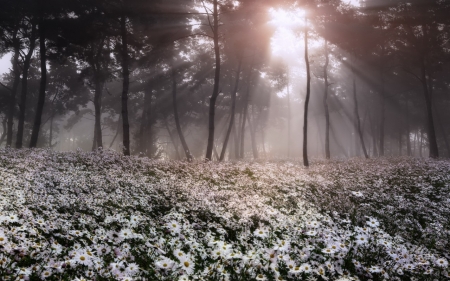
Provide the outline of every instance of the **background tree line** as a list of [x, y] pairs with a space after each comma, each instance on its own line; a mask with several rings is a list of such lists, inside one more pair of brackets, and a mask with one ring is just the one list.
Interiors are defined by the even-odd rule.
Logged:
[[[0, 88], [1, 145], [15, 147], [47, 147], [61, 149], [75, 149], [120, 148], [125, 155], [136, 154], [158, 158], [218, 160], [269, 157], [304, 157], [304, 163], [308, 166], [308, 154], [317, 157], [374, 157], [392, 155], [450, 157], [449, 90], [450, 76], [449, 49], [449, 1], [413, 1], [367, 0], [358, 8], [337, 0], [259, 0], [180, 0], [162, 1], [85, 0], [67, 1], [45, 0], [4, 0], [0, 14], [0, 54], [11, 55], [11, 69], [2, 76]], [[304, 24], [294, 28], [296, 40], [302, 44], [301, 55], [292, 55], [287, 60], [273, 55], [273, 46], [278, 26], [270, 23], [272, 9], [298, 10]]]

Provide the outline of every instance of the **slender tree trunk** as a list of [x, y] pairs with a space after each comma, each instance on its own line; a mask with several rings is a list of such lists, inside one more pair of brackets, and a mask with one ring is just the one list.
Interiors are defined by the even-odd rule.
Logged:
[[235, 84], [231, 97], [232, 104], [231, 105], [231, 112], [230, 121], [226, 135], [223, 145], [219, 160], [219, 161], [223, 161], [225, 157], [227, 146], [231, 132], [234, 126], [235, 114], [236, 100], [236, 96], [239, 85], [240, 74], [241, 72], [242, 59], [243, 58], [239, 57], [238, 69], [237, 70]]
[[182, 159], [181, 158], [180, 154], [178, 150], [178, 146], [177, 145], [174, 137], [168, 125], [167, 119], [165, 118], [164, 117], [164, 122], [166, 129], [167, 130], [172, 143], [174, 147], [177, 159], [178, 160]]
[[[32, 131], [29, 148], [33, 148], [37, 146], [38, 139], [41, 125], [41, 121], [45, 102], [46, 91], [47, 81], [47, 69], [46, 62], [47, 64], [46, 53], [45, 36], [46, 28], [43, 16], [43, 10], [42, 14], [39, 20], [39, 32], [40, 60], [41, 76], [38, 101], [35, 118]], [[44, 9], [43, 5], [43, 1], [40, 1], [41, 9]]]
[[328, 46], [328, 42], [329, 41], [325, 40], [325, 55], [326, 59], [324, 67], [324, 96], [323, 103], [325, 111], [325, 151], [326, 159], [330, 159], [330, 149], [329, 136], [330, 120], [328, 104], [328, 89], [329, 85], [328, 80], [328, 69], [329, 61]]
[[121, 125], [121, 123], [122, 119], [121, 121], [122, 116], [120, 114], [116, 130], [116, 132], [109, 146], [110, 149], [113, 146], [116, 139], [119, 134], [120, 129]]
[[[255, 132], [256, 130], [256, 124], [252, 124], [251, 118], [248, 114], [247, 116], [247, 120], [248, 118], [250, 132], [252, 148], [253, 155], [254, 159], [258, 159], [259, 157], [257, 148]], [[254, 121], [253, 123], [255, 123]]]
[[235, 143], [236, 143], [235, 147], [235, 151], [236, 159], [240, 159], [240, 144], [241, 136], [242, 118], [243, 114], [242, 112], [243, 108], [241, 108], [241, 112], [239, 114], [239, 122], [237, 128], [234, 125], [234, 130], [236, 130], [235, 137]]
[[365, 158], [368, 159], [369, 157], [366, 148], [361, 127], [358, 106], [357, 94], [356, 87], [356, 80], [355, 75], [354, 66], [352, 63], [353, 83], [353, 95], [354, 103], [355, 123], [355, 127], [358, 134]]
[[447, 152], [447, 157], [450, 157], [450, 146], [449, 141], [447, 136], [446, 131], [443, 125], [439, 110], [434, 102], [435, 107], [435, 111], [437, 119], [438, 125], [442, 134], [446, 148]]
[[12, 143], [13, 135], [13, 123], [16, 105], [16, 97], [20, 81], [20, 70], [19, 66], [20, 46], [20, 41], [17, 36], [18, 30], [19, 28], [17, 24], [17, 28], [14, 30], [13, 39], [14, 52], [13, 63], [13, 69], [14, 77], [13, 86], [9, 102], [8, 114], [7, 127], [7, 139], [6, 146], [11, 147]]
[[147, 155], [147, 156], [151, 156], [151, 151], [152, 143], [153, 139], [151, 135], [151, 107], [152, 97], [153, 93], [151, 89], [145, 91], [144, 97], [143, 108], [139, 133], [139, 151]]
[[24, 125], [25, 121], [26, 103], [27, 94], [28, 78], [29, 70], [32, 56], [34, 51], [36, 40], [36, 25], [34, 22], [32, 25], [32, 29], [30, 37], [30, 44], [28, 52], [25, 57], [23, 66], [22, 79], [22, 86], [20, 99], [19, 110], [19, 115], [18, 128], [16, 140], [16, 148], [21, 149], [23, 144]]
[[123, 82], [123, 87], [121, 99], [122, 103], [121, 104], [122, 107], [121, 110], [123, 126], [123, 154], [129, 156], [130, 154], [130, 128], [128, 114], [128, 102], [129, 80], [129, 64], [128, 47], [128, 43], [126, 23], [126, 16], [123, 14], [121, 18], [121, 28], [122, 48], [121, 53], [122, 51], [122, 60]]
[[216, 102], [219, 92], [220, 68], [220, 62], [221, 64], [220, 56], [219, 35], [218, 0], [214, 0], [213, 4], [214, 8], [213, 14], [214, 22], [212, 27], [213, 31], [214, 44], [215, 60], [215, 71], [213, 91], [212, 95], [210, 99], [209, 118], [209, 125], [208, 142], [206, 154], [206, 160], [212, 160], [212, 154], [214, 146], [214, 138], [215, 106]]
[[95, 85], [94, 106], [95, 111], [94, 140], [94, 145], [93, 149], [97, 149], [98, 148], [103, 147], [102, 137], [101, 122], [101, 105], [102, 99], [103, 83], [98, 76], [95, 80]]
[[190, 163], [193, 159], [189, 149], [184, 137], [180, 124], [178, 113], [176, 97], [177, 93], [177, 89], [176, 76], [175, 70], [172, 66], [172, 85], [173, 103], [174, 115], [176, 127], [181, 143], [187, 159]]
[[242, 120], [240, 136], [240, 145], [239, 154], [240, 152], [239, 158], [243, 159], [244, 158], [245, 150], [244, 151], [245, 145], [245, 129], [248, 111], [248, 107], [250, 91], [250, 85], [248, 85], [247, 92], [244, 99], [244, 106], [242, 116]]
[[287, 140], [287, 158], [290, 158], [291, 156], [291, 109], [290, 92], [289, 77], [289, 73], [288, 71], [287, 86], [287, 125], [288, 129]]
[[308, 108], [310, 97], [310, 86], [311, 78], [310, 69], [310, 65], [308, 53], [308, 38], [307, 19], [305, 15], [305, 17], [304, 43], [305, 47], [304, 56], [306, 67], [307, 78], [306, 85], [306, 94], [304, 112], [303, 138], [303, 163], [305, 167], [309, 167], [308, 152], [307, 140], [308, 132]]
[[428, 87], [428, 76], [427, 78], [425, 63], [424, 58], [422, 58], [421, 72], [422, 84], [426, 103], [427, 113], [427, 134], [429, 146], [429, 154], [430, 158], [438, 158], [439, 156], [438, 148], [437, 143], [433, 116], [432, 99], [432, 95]]
[[52, 113], [52, 115], [50, 119], [50, 126], [49, 141], [49, 148], [52, 148], [53, 146], [53, 142], [52, 144], [53, 138], [53, 125], [54, 117], [54, 113]]
[[406, 124], [405, 129], [406, 127], [406, 140], [407, 152], [407, 156], [412, 156], [411, 145], [411, 141], [410, 136], [411, 132], [410, 132], [409, 107], [409, 103], [407, 98], [406, 103], [406, 121], [405, 119]]
[[7, 135], [7, 118], [4, 118], [2, 121], [2, 135], [0, 139], [0, 147], [1, 145], [4, 141]]
[[424, 136], [423, 129], [421, 129], [420, 139], [419, 144], [419, 155], [421, 159], [423, 156], [423, 140]]

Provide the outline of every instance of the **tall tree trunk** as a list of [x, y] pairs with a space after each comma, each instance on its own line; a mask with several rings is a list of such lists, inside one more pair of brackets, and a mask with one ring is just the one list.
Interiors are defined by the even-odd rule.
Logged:
[[406, 140], [407, 152], [407, 156], [412, 156], [411, 146], [411, 142], [410, 135], [411, 134], [410, 129], [409, 111], [409, 103], [407, 98], [406, 103], [406, 118], [405, 122], [406, 122], [405, 126], [406, 130]]
[[95, 115], [94, 136], [94, 144], [93, 149], [97, 149], [98, 148], [103, 147], [102, 137], [101, 122], [101, 104], [102, 100], [103, 82], [99, 80], [101, 79], [99, 77], [95, 78], [95, 86], [94, 103]]
[[128, 114], [128, 102], [129, 80], [129, 66], [128, 47], [128, 43], [126, 21], [126, 16], [123, 14], [121, 17], [121, 28], [122, 48], [121, 52], [122, 58], [123, 85], [121, 100], [121, 110], [123, 126], [123, 154], [129, 156], [130, 154], [130, 128]]
[[54, 113], [52, 113], [52, 115], [50, 119], [50, 126], [49, 141], [49, 148], [52, 148], [53, 146], [53, 142], [52, 144], [53, 138], [53, 125], [54, 117]]
[[287, 125], [288, 129], [287, 140], [287, 157], [290, 158], [291, 156], [291, 106], [290, 95], [290, 91], [289, 86], [290, 88], [289, 81], [289, 73], [288, 71], [287, 86]]
[[428, 87], [428, 80], [424, 58], [422, 58], [421, 71], [421, 76], [423, 91], [425, 97], [427, 112], [427, 135], [429, 146], [429, 158], [438, 158], [439, 155], [436, 136], [434, 124], [433, 114], [432, 99], [432, 95]]
[[[258, 159], [259, 158], [256, 141], [256, 135], [255, 137], [256, 131], [256, 122], [253, 122], [253, 124], [251, 118], [248, 114], [247, 116], [247, 120], [248, 118], [250, 132], [252, 148], [252, 151], [254, 159]], [[253, 111], [253, 105], [252, 107], [252, 113]]]
[[178, 160], [182, 159], [181, 158], [180, 154], [178, 150], [178, 146], [177, 145], [174, 137], [168, 125], [167, 119], [165, 118], [164, 117], [164, 122], [166, 129], [167, 130], [172, 143], [174, 147], [177, 159]]
[[16, 105], [16, 97], [20, 81], [20, 70], [19, 66], [20, 46], [20, 41], [17, 35], [18, 33], [19, 26], [18, 23], [13, 35], [13, 43], [14, 51], [13, 64], [13, 68], [14, 78], [12, 91], [10, 97], [8, 109], [7, 132], [7, 139], [6, 146], [11, 146], [13, 137], [13, 123]]
[[225, 157], [227, 146], [231, 132], [234, 125], [235, 115], [236, 100], [236, 96], [238, 89], [241, 70], [242, 61], [242, 57], [239, 57], [238, 67], [236, 75], [235, 85], [231, 95], [231, 102], [232, 100], [231, 109], [230, 122], [227, 131], [220, 156], [219, 161], [223, 161]]
[[380, 117], [379, 138], [379, 157], [383, 157], [385, 153], [385, 110], [386, 112], [385, 105], [385, 87], [384, 70], [382, 66], [380, 69], [381, 80], [380, 85], [381, 83], [380, 100]]
[[423, 143], [424, 133], [422, 128], [421, 131], [419, 145], [419, 155], [421, 159], [423, 156]]
[[435, 107], [435, 111], [438, 124], [443, 137], [447, 152], [447, 157], [450, 157], [450, 144], [447, 136], [446, 131], [443, 125], [439, 110], [436, 105], [436, 103], [434, 103]]
[[214, 138], [215, 106], [216, 102], [219, 92], [220, 68], [220, 62], [221, 64], [220, 56], [219, 35], [218, 0], [214, 0], [213, 5], [213, 14], [214, 22], [212, 27], [213, 31], [213, 35], [215, 58], [215, 71], [213, 92], [210, 99], [209, 118], [209, 124], [208, 141], [206, 155], [206, 160], [212, 160], [212, 154], [214, 146]]
[[306, 67], [307, 78], [306, 87], [306, 94], [304, 112], [303, 138], [303, 163], [305, 167], [309, 167], [308, 152], [307, 140], [308, 132], [308, 108], [310, 97], [310, 84], [311, 80], [310, 67], [308, 52], [308, 35], [307, 22], [307, 18], [305, 15], [305, 17], [304, 43], [305, 47], [304, 56]]
[[329, 61], [328, 46], [328, 42], [329, 41], [325, 40], [325, 55], [326, 59], [324, 67], [324, 96], [323, 103], [325, 111], [325, 151], [326, 159], [330, 159], [330, 149], [329, 136], [330, 120], [328, 104], [328, 89], [329, 85], [328, 80], [328, 69]]
[[139, 133], [138, 137], [139, 141], [139, 151], [147, 155], [147, 156], [151, 156], [152, 139], [151, 132], [151, 107], [152, 97], [153, 93], [151, 89], [145, 91], [144, 96], [143, 108]]
[[[250, 92], [250, 85], [249, 83], [246, 94], [244, 98], [244, 106], [242, 116], [242, 121], [240, 135], [240, 145], [239, 154], [240, 152], [239, 158], [242, 159], [244, 158], [245, 150], [244, 151], [245, 145], [245, 129], [248, 111], [249, 98]], [[250, 83], [250, 81], [247, 82]]]
[[172, 85], [173, 103], [174, 117], [177, 131], [186, 157], [189, 162], [193, 160], [189, 149], [184, 137], [183, 132], [181, 128], [180, 122], [178, 114], [177, 103], [176, 99], [177, 91], [176, 75], [174, 67], [172, 67]]
[[24, 60], [22, 76], [22, 86], [19, 107], [19, 115], [18, 128], [16, 140], [16, 148], [21, 149], [23, 144], [24, 125], [25, 121], [26, 103], [27, 94], [28, 78], [29, 70], [32, 56], [34, 51], [36, 39], [36, 24], [32, 22], [32, 29], [30, 37], [30, 44], [28, 52], [25, 57]]
[[118, 122], [116, 129], [116, 132], [109, 146], [109, 149], [113, 146], [116, 139], [119, 134], [121, 125], [122, 121], [121, 123], [122, 119], [121, 121], [122, 116], [120, 114]]
[[2, 136], [0, 138], [0, 147], [1, 145], [4, 141], [7, 135], [7, 118], [5, 117], [2, 121]]
[[356, 86], [356, 80], [355, 75], [354, 66], [352, 63], [353, 83], [353, 97], [354, 101], [355, 127], [358, 134], [365, 158], [368, 159], [369, 157], [366, 148], [361, 128], [361, 124], [359, 115], [358, 104]]
[[[40, 60], [41, 76], [38, 101], [35, 118], [32, 131], [30, 142], [30, 148], [36, 147], [37, 145], [41, 123], [42, 116], [45, 102], [46, 91], [47, 81], [47, 67], [46, 65], [47, 61], [46, 57], [45, 32], [46, 30], [44, 18], [43, 11], [39, 20], [39, 38]], [[43, 1], [40, 2], [41, 9], [44, 9], [43, 5]]]

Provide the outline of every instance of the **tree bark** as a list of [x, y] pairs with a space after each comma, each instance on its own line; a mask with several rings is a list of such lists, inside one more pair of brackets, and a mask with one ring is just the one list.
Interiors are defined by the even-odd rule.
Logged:
[[289, 73], [288, 71], [287, 86], [287, 123], [288, 127], [287, 146], [287, 157], [290, 158], [291, 156], [291, 106], [290, 95], [290, 91], [289, 86], [290, 88], [289, 81]]
[[178, 147], [175, 141], [175, 139], [172, 134], [168, 125], [167, 119], [165, 118], [164, 117], [164, 121], [166, 129], [168, 132], [170, 138], [175, 150], [176, 154], [177, 160], [180, 160], [181, 158], [180, 154], [178, 150]]
[[94, 143], [93, 150], [98, 148], [103, 147], [102, 140], [101, 119], [101, 103], [102, 99], [103, 83], [98, 76], [95, 80], [95, 88], [94, 103], [95, 115], [94, 136]]
[[20, 41], [17, 35], [19, 27], [18, 28], [18, 24], [15, 30], [14, 29], [13, 40], [14, 53], [13, 62], [13, 68], [14, 78], [12, 91], [10, 96], [8, 112], [7, 129], [7, 139], [6, 146], [11, 146], [13, 137], [13, 123], [16, 105], [16, 97], [20, 80], [19, 56], [20, 54]]
[[129, 80], [129, 66], [128, 47], [128, 43], [126, 23], [126, 16], [122, 14], [121, 21], [121, 28], [122, 48], [121, 53], [122, 51], [122, 60], [123, 82], [123, 87], [121, 99], [121, 110], [123, 126], [123, 151], [124, 155], [129, 156], [130, 154], [130, 134], [128, 112], [128, 102]]
[[[252, 122], [250, 115], [247, 115], [247, 117], [249, 124], [250, 134], [252, 147], [252, 151], [254, 159], [258, 159], [259, 157], [258, 151], [257, 149], [256, 138], [255, 133], [256, 135], [256, 122]], [[252, 106], [252, 113], [253, 111], [253, 104]]]
[[193, 159], [187, 144], [185, 140], [183, 132], [181, 128], [178, 112], [176, 97], [177, 93], [177, 90], [176, 75], [174, 67], [172, 67], [172, 88], [173, 104], [174, 116], [177, 132], [179, 136], [186, 158], [190, 163]]
[[352, 63], [353, 83], [353, 90], [354, 108], [355, 118], [354, 123], [355, 121], [355, 127], [359, 136], [360, 141], [363, 151], [365, 158], [368, 160], [369, 156], [367, 152], [361, 128], [361, 124], [359, 115], [358, 104], [356, 86], [356, 80], [355, 75], [354, 66]]
[[428, 79], [426, 71], [425, 60], [423, 57], [421, 63], [421, 76], [423, 91], [425, 97], [427, 112], [427, 134], [429, 146], [429, 158], [439, 158], [439, 153], [437, 143], [433, 116], [432, 99], [432, 95], [428, 87]]
[[[385, 87], [384, 70], [382, 66], [380, 68], [381, 81], [380, 100], [380, 115], [379, 140], [379, 157], [383, 157], [385, 153], [385, 116]], [[384, 46], [383, 48], [383, 54], [384, 52]]]
[[406, 121], [405, 119], [406, 125], [406, 140], [407, 152], [407, 156], [412, 156], [411, 146], [411, 142], [410, 135], [411, 134], [410, 129], [409, 111], [409, 107], [408, 98], [406, 101]]
[[233, 91], [231, 95], [231, 102], [232, 102], [231, 106], [231, 110], [230, 121], [227, 131], [220, 156], [219, 161], [223, 161], [225, 157], [227, 146], [231, 132], [234, 126], [235, 114], [236, 100], [236, 96], [238, 89], [241, 70], [242, 61], [242, 57], [239, 57], [238, 67], [236, 75], [235, 85]]
[[[30, 142], [30, 148], [36, 147], [37, 145], [41, 123], [42, 116], [45, 102], [46, 91], [47, 81], [47, 68], [46, 64], [47, 60], [46, 55], [46, 47], [45, 43], [46, 37], [45, 33], [46, 29], [44, 20], [43, 15], [43, 11], [39, 21], [40, 60], [41, 76], [38, 101], [35, 118], [32, 131]], [[43, 4], [41, 0], [41, 7], [43, 10]]]
[[308, 108], [310, 97], [310, 84], [311, 82], [310, 65], [308, 53], [308, 38], [307, 19], [305, 15], [305, 17], [304, 43], [305, 47], [304, 56], [306, 67], [307, 78], [306, 87], [306, 94], [304, 110], [304, 114], [303, 137], [303, 163], [305, 167], [309, 167], [308, 152], [307, 140], [308, 132]]
[[329, 137], [330, 123], [330, 119], [328, 103], [328, 89], [329, 85], [328, 80], [328, 71], [329, 61], [328, 46], [328, 42], [329, 41], [325, 40], [325, 53], [326, 59], [324, 67], [324, 96], [323, 103], [325, 111], [325, 151], [326, 159], [330, 159], [330, 148]]
[[214, 22], [212, 27], [213, 31], [213, 35], [215, 58], [215, 71], [213, 92], [210, 99], [209, 116], [209, 124], [208, 141], [206, 155], [206, 160], [212, 160], [212, 154], [214, 146], [214, 138], [215, 106], [216, 102], [219, 92], [220, 68], [220, 62], [221, 64], [220, 56], [219, 35], [218, 0], [214, 0], [213, 5], [213, 17]]
[[19, 115], [18, 128], [16, 140], [16, 148], [21, 149], [23, 144], [24, 125], [25, 121], [26, 103], [27, 94], [28, 78], [28, 74], [31, 62], [31, 60], [35, 46], [36, 38], [36, 24], [32, 22], [32, 29], [30, 37], [30, 44], [28, 52], [25, 57], [23, 66], [22, 79], [22, 86], [19, 107]]

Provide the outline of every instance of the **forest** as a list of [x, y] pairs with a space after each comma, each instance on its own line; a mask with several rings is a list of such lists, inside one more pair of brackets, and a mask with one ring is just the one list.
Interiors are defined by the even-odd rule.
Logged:
[[298, 281], [450, 281], [450, 98], [450, 0], [0, 0], [0, 281], [155, 281]]
[[42, 1], [5, 1], [0, 16], [0, 52], [3, 56], [4, 71], [0, 86], [1, 146], [20, 147], [39, 147], [60, 150], [111, 148], [124, 153], [164, 159], [200, 159], [217, 160], [251, 158], [307, 158], [338, 158], [392, 156], [448, 157], [450, 152], [449, 110], [449, 1], [336, 1], [169, 1]]

